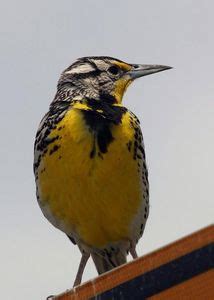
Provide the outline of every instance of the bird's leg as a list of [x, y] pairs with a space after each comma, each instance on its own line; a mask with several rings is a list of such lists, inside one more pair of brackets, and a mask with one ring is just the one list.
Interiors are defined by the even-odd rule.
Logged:
[[139, 258], [138, 257], [135, 247], [131, 247], [130, 249], [130, 253], [133, 259]]
[[87, 262], [90, 256], [91, 255], [87, 252], [84, 252], [83, 250], [81, 260], [79, 266], [77, 274], [74, 282], [73, 287], [79, 285], [81, 283], [83, 272], [85, 268]]

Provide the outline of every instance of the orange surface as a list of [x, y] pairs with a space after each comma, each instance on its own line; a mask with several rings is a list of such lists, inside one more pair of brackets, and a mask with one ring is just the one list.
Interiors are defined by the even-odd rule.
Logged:
[[200, 300], [204, 299], [209, 300], [213, 300], [214, 298], [214, 271], [210, 271], [203, 273], [190, 279], [181, 284], [179, 284], [173, 287], [153, 296], [148, 298], [150, 300], [166, 300], [164, 299], [177, 300], [179, 299], [184, 300]]
[[[103, 292], [109, 290], [122, 283], [130, 280], [138, 276], [173, 260], [177, 258], [202, 247], [214, 241], [214, 226], [210, 225], [204, 229], [198, 231], [188, 236], [178, 240], [145, 256], [139, 258], [102, 275], [73, 289], [53, 298], [55, 300], [82, 300], [87, 299]], [[190, 283], [186, 282], [179, 285], [182, 286], [181, 292], [184, 294], [183, 286], [185, 285], [193, 290], [194, 283], [191, 283], [192, 279], [191, 278]], [[206, 280], [210, 280], [210, 275], [203, 274], [196, 277], [203, 276], [202, 278]], [[172, 298], [170, 293], [170, 298], [164, 298], [167, 299], [185, 299], [180, 297], [177, 290], [177, 294], [178, 298]], [[173, 294], [173, 290], [175, 287], [161, 293], [163, 294], [169, 292]], [[201, 280], [201, 289], [204, 288], [205, 282]], [[198, 282], [195, 276], [195, 283]], [[193, 298], [184, 298], [188, 300]], [[212, 290], [208, 289], [213, 293], [213, 287]]]

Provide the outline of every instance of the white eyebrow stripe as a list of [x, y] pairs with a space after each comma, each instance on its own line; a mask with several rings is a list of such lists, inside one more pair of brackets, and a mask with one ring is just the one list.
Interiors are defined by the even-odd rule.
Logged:
[[69, 74], [82, 73], [87, 73], [93, 71], [94, 71], [94, 69], [92, 65], [90, 64], [84, 64], [80, 65], [70, 69], [71, 70], [66, 71], [65, 74]]

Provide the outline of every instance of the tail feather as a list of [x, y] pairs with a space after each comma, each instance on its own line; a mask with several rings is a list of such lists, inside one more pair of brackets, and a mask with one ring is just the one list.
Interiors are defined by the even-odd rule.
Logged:
[[103, 255], [99, 253], [94, 253], [96, 252], [91, 253], [91, 255], [98, 273], [99, 274], [101, 274], [111, 270], [127, 262], [126, 255], [126, 254], [119, 251], [117, 252], [111, 253], [105, 253], [105, 255]]

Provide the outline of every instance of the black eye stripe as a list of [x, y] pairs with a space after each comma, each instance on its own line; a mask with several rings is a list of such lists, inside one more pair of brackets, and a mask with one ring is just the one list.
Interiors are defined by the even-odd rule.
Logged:
[[114, 75], [117, 75], [119, 72], [119, 67], [118, 67], [114, 65], [115, 66], [111, 66], [108, 68], [108, 72], [109, 72]]
[[91, 65], [94, 69], [95, 70], [99, 70], [97, 66], [93, 61], [89, 61]]
[[94, 76], [99, 76], [101, 73], [101, 71], [97, 69], [98, 70], [93, 70], [86, 73], [75, 73], [71, 76], [74, 78], [78, 79], [83, 78], [81, 79], [87, 78], [91, 76], [96, 77]]

